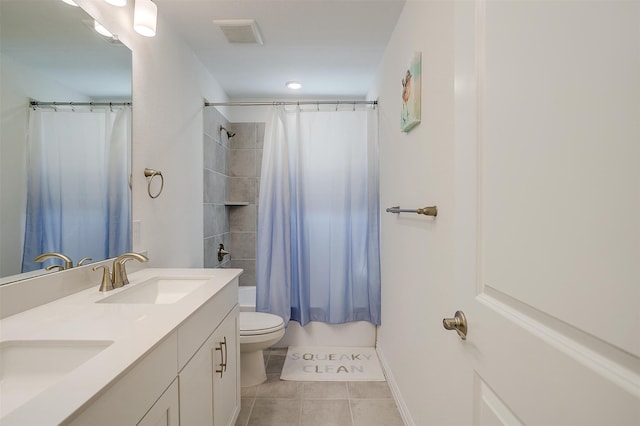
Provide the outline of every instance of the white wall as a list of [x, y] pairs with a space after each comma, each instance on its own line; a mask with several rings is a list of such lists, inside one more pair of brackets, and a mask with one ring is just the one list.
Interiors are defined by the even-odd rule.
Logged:
[[[203, 101], [220, 102], [227, 100], [226, 94], [214, 78], [208, 74], [191, 50], [169, 26], [163, 18], [160, 7], [156, 37], [148, 38], [139, 35], [133, 31], [133, 1], [123, 8], [114, 7], [101, 0], [78, 0], [77, 3], [123, 41], [133, 52], [133, 180], [133, 221], [140, 221], [140, 239], [134, 239], [134, 250], [147, 250], [152, 267], [201, 267], [203, 263]], [[161, 171], [165, 179], [164, 191], [156, 200], [147, 196], [147, 181], [143, 175], [144, 167], [150, 167]]]
[[[369, 95], [370, 100], [379, 97], [381, 160], [381, 208], [399, 205], [404, 208], [415, 208], [436, 204], [439, 210], [437, 218], [406, 214], [382, 213], [381, 224], [382, 290], [382, 322], [378, 336], [378, 349], [391, 377], [392, 386], [397, 395], [407, 424], [448, 424], [447, 419], [433, 419], [431, 407], [452, 402], [444, 400], [439, 388], [444, 378], [440, 373], [451, 368], [446, 359], [434, 359], [434, 348], [458, 343], [442, 329], [442, 315], [455, 312], [453, 281], [453, 135], [454, 17], [453, 2], [435, 1], [407, 1], [382, 60], [374, 88]], [[414, 51], [422, 51], [422, 122], [407, 134], [400, 132], [401, 80]], [[441, 306], [451, 306], [448, 312], [441, 312]]]
[[0, 223], [0, 278], [20, 273], [21, 267], [26, 205], [27, 181], [27, 152], [28, 106], [30, 99], [47, 99], [83, 101], [88, 99], [83, 95], [63, 86], [36, 70], [16, 62], [10, 58], [0, 54], [1, 79], [0, 84], [0, 141], [2, 141], [0, 148], [0, 205], [2, 205]]

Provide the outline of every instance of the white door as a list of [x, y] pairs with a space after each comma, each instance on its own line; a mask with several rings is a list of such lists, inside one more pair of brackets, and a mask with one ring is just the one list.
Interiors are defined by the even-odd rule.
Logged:
[[[459, 367], [474, 377], [473, 407], [474, 425], [640, 425], [640, 1], [489, 1], [485, 2], [456, 2], [455, 253], [456, 289], [468, 321], [468, 338], [457, 347], [467, 361]], [[452, 330], [450, 339], [459, 339]]]

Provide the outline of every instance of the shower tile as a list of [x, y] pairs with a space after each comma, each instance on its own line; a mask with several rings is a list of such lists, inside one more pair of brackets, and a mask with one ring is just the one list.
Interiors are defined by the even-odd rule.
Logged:
[[214, 230], [216, 225], [215, 223], [217, 218], [214, 212], [214, 206], [216, 205], [210, 204], [204, 204], [203, 209], [204, 233], [205, 238], [211, 237], [215, 234]]
[[351, 400], [350, 403], [354, 426], [405, 426], [393, 400], [382, 400], [368, 399], [366, 400]]
[[223, 174], [205, 169], [204, 172], [204, 203], [216, 203], [223, 204], [226, 197], [226, 178]]
[[205, 135], [212, 137], [216, 141], [220, 141], [219, 129], [220, 125], [225, 123], [226, 121], [224, 118], [215, 107], [205, 107], [204, 110], [203, 121], [204, 127], [203, 131]]
[[255, 148], [256, 144], [256, 127], [255, 123], [232, 123], [228, 128], [237, 134], [231, 139], [230, 144], [231, 147], [237, 149], [251, 149]]
[[257, 399], [254, 403], [250, 419], [247, 426], [295, 426], [299, 425], [301, 400], [273, 399]]
[[256, 148], [261, 149], [262, 149], [264, 145], [265, 131], [265, 123], [256, 123]]
[[256, 232], [257, 224], [257, 208], [255, 204], [251, 204], [246, 206], [240, 207], [230, 208], [229, 217], [231, 232]]
[[255, 177], [256, 165], [256, 155], [254, 149], [231, 149], [229, 153], [229, 175], [233, 177]]
[[263, 150], [261, 149], [256, 149], [255, 152], [256, 162], [256, 166], [255, 175], [258, 179], [261, 175], [262, 163]]
[[211, 268], [218, 267], [219, 263], [216, 256], [216, 251], [217, 247], [216, 242], [218, 238], [212, 237], [204, 239], [204, 264], [203, 262], [205, 268]]
[[302, 409], [300, 423], [301, 426], [323, 426], [327, 425], [336, 426], [351, 426], [352, 422], [349, 404], [348, 400], [304, 400], [302, 403]]
[[214, 153], [212, 154], [214, 155], [213, 159], [212, 170], [216, 171], [222, 174], [227, 174], [227, 155], [228, 149], [219, 143], [215, 143], [213, 149]]
[[215, 155], [214, 152], [216, 143], [211, 136], [204, 134], [203, 137], [203, 165], [205, 169], [214, 170], [214, 159]]
[[232, 268], [240, 268], [244, 270], [243, 274], [239, 278], [239, 286], [256, 286], [256, 260], [232, 260], [231, 265]]
[[256, 259], [256, 233], [230, 233], [231, 239], [232, 257], [237, 260]]
[[233, 177], [228, 179], [229, 186], [228, 191], [228, 196], [230, 201], [248, 202], [253, 203], [255, 202], [256, 194], [256, 178], [237, 178]]
[[221, 204], [205, 204], [204, 215], [204, 221], [205, 237], [208, 237], [230, 232], [228, 221], [226, 217], [226, 207]]

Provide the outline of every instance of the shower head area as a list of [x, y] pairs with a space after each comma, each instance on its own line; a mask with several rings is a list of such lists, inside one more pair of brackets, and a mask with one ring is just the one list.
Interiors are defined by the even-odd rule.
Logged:
[[223, 131], [225, 132], [228, 138], [229, 139], [233, 138], [236, 134], [236, 133], [231, 131], [227, 129], [223, 126], [221, 125], [219, 130], [222, 132]]

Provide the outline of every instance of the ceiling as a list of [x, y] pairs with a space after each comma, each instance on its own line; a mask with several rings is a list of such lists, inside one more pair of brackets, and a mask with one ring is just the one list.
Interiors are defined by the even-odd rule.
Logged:
[[[374, 77], [405, 0], [155, 0], [160, 14], [158, 34], [169, 27], [188, 44], [231, 99], [363, 99], [372, 86]], [[1, 52], [33, 68], [45, 70], [55, 79], [94, 98], [130, 97], [131, 83], [131, 53], [121, 43], [113, 43], [93, 31], [91, 18], [79, 8], [70, 7], [59, 0], [0, 0]], [[213, 20], [256, 19], [264, 45], [230, 44]], [[300, 81], [304, 87], [296, 92], [286, 88], [285, 83], [292, 80]]]
[[[163, 22], [169, 25], [188, 43], [204, 65], [222, 86], [231, 99], [363, 99], [371, 87], [381, 58], [406, 0], [155, 0], [161, 17], [157, 30], [161, 33]], [[264, 44], [230, 44], [214, 21], [225, 19], [256, 19]], [[285, 87], [285, 83], [292, 80], [302, 82], [303, 88], [295, 92]]]
[[[93, 19], [79, 7], [72, 7], [59, 0], [0, 0], [0, 52], [13, 60], [41, 73], [67, 87], [71, 88], [96, 100], [107, 98], [111, 100], [131, 98], [131, 52], [122, 44], [97, 34], [93, 28]], [[56, 99], [38, 99], [42, 101], [52, 101]]]

